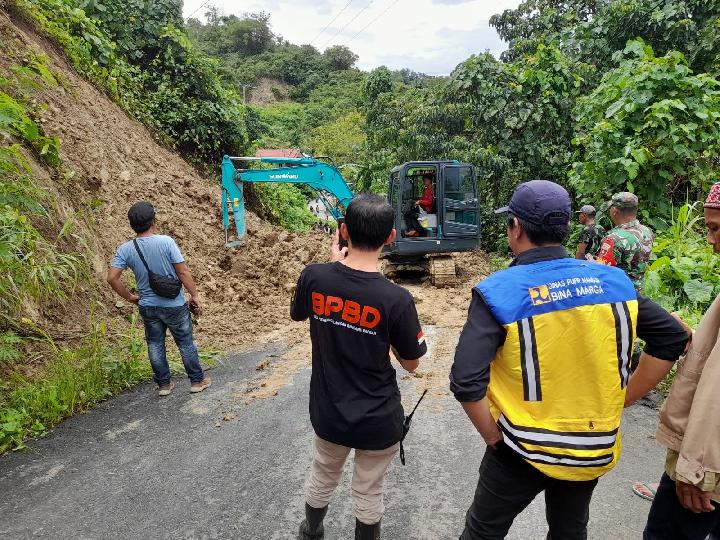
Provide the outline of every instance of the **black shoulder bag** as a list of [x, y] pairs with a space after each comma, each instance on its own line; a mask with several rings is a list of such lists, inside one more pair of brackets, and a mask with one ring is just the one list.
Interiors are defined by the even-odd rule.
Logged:
[[133, 243], [135, 248], [142, 262], [148, 273], [149, 284], [151, 289], [159, 296], [166, 298], [176, 298], [182, 289], [182, 284], [180, 280], [175, 277], [158, 275], [150, 270], [136, 240], [134, 238]]
[[422, 394], [415, 406], [410, 414], [406, 416], [404, 421], [403, 428], [403, 435], [400, 441], [400, 457], [402, 465], [406, 465], [405, 458], [405, 454], [404, 449], [403, 442], [410, 428], [412, 418], [417, 408], [424, 397], [428, 390], [426, 388]]

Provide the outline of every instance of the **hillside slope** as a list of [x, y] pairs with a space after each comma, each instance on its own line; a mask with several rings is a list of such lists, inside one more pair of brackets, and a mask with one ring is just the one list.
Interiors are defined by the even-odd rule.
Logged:
[[74, 172], [69, 189], [56, 189], [52, 177], [37, 169], [34, 174], [57, 199], [58, 206], [78, 209], [89, 204], [97, 208], [92, 225], [78, 230], [93, 251], [93, 278], [97, 286], [80, 290], [67, 305], [51, 310], [41, 308], [42, 321], [59, 334], [72, 318], [56, 314], [72, 312], [89, 313], [93, 298], [97, 293], [113, 314], [127, 314], [132, 307], [119, 305], [103, 284], [106, 267], [117, 245], [133, 236], [126, 217], [128, 206], [138, 200], [150, 200], [156, 205], [160, 231], [176, 238], [198, 283], [206, 307], [197, 329], [198, 340], [203, 345], [216, 347], [235, 346], [259, 340], [262, 334], [287, 327], [287, 308], [291, 289], [303, 265], [324, 256], [326, 251], [320, 247], [327, 237], [311, 234], [295, 235], [269, 225], [252, 214], [248, 215], [249, 239], [244, 247], [231, 251], [224, 250], [219, 203], [219, 179], [203, 177], [180, 156], [157, 144], [150, 133], [72, 69], [57, 45], [38, 33], [32, 24], [13, 12], [0, 13], [0, 38], [4, 49], [0, 65], [7, 69], [15, 60], [42, 53], [48, 56], [47, 64], [62, 84], [41, 92], [36, 98], [48, 106], [39, 120], [46, 134], [60, 136], [63, 167]]

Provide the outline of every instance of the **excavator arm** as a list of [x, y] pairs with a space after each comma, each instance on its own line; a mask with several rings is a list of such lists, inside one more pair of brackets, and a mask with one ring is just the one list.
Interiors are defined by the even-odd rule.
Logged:
[[[313, 158], [241, 157], [231, 157], [226, 155], [223, 159], [221, 170], [223, 227], [225, 231], [226, 247], [231, 247], [241, 244], [246, 233], [245, 220], [245, 208], [243, 194], [243, 182], [264, 183], [283, 183], [304, 184], [321, 193], [328, 193], [336, 199], [338, 206], [328, 208], [336, 219], [342, 216], [342, 209], [346, 208], [355, 195], [338, 169], [331, 165]], [[237, 169], [235, 163], [244, 163], [252, 161], [277, 165], [269, 169]], [[230, 212], [236, 224], [237, 240], [230, 242]]]

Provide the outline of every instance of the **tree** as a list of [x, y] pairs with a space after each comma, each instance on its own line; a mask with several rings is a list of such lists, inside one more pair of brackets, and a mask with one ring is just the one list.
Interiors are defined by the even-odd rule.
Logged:
[[314, 155], [327, 156], [331, 158], [339, 165], [351, 164], [360, 161], [360, 154], [365, 138], [365, 134], [363, 130], [363, 118], [359, 111], [354, 111], [326, 124], [320, 126], [314, 129], [306, 144], [312, 151]]
[[323, 71], [323, 66], [322, 57], [317, 49], [310, 45], [304, 45], [300, 46], [292, 45], [287, 45], [282, 55], [277, 58], [277, 62], [282, 80], [287, 83], [293, 85], [299, 85], [306, 79], [312, 75]]
[[509, 9], [490, 18], [490, 25], [494, 27], [502, 39], [509, 43], [509, 49], [502, 54], [502, 59], [508, 62], [520, 58], [525, 54], [534, 52], [539, 44], [553, 44], [560, 47], [566, 52], [572, 46], [574, 34], [581, 25], [595, 17], [600, 7], [610, 2], [606, 0], [523, 0], [516, 9]]
[[609, 192], [634, 191], [640, 198], [647, 214], [663, 217], [670, 216], [671, 204], [701, 197], [720, 172], [717, 156], [720, 151], [720, 82], [706, 74], [693, 75], [682, 52], [672, 51], [661, 57], [655, 57], [651, 47], [639, 39], [629, 42], [623, 53], [618, 55], [619, 66], [605, 74], [599, 86], [589, 95], [581, 99], [576, 109], [578, 132], [575, 142], [579, 158], [572, 168], [569, 181], [587, 200], [597, 202], [605, 200]]
[[337, 45], [326, 49], [323, 54], [323, 58], [332, 71], [348, 70], [354, 67], [355, 63], [358, 59], [357, 55], [351, 51], [347, 46]]
[[122, 2], [111, 2], [107, 0], [84, 0], [81, 5], [88, 16], [102, 21], [104, 29], [112, 40], [116, 43], [118, 52], [129, 59], [133, 64], [145, 67], [149, 65], [159, 52], [157, 41], [167, 25], [182, 27], [182, 0], [158, 0], [151, 2], [140, 0], [129, 0]]
[[242, 19], [232, 16], [225, 21], [224, 35], [223, 52], [227, 54], [238, 54], [242, 56], [248, 56], [257, 55], [270, 49], [273, 44], [274, 36], [270, 28], [269, 21], [269, 14], [263, 12], [256, 14], [247, 14]]
[[694, 70], [717, 73], [720, 65], [720, 3], [700, 0], [524, 0], [517, 8], [492, 17], [490, 21], [503, 39], [509, 42], [509, 50], [502, 54], [503, 61], [511, 61], [535, 50], [539, 44], [554, 44], [571, 58], [597, 66], [601, 72], [614, 67], [613, 53], [624, 48], [626, 42], [640, 36], [660, 55], [674, 49], [685, 55]]
[[476, 147], [495, 147], [499, 155], [506, 157], [524, 178], [505, 178], [503, 182], [510, 187], [518, 180], [533, 176], [562, 182], [568, 167], [572, 161], [572, 148], [570, 142], [573, 133], [572, 110], [580, 91], [582, 79], [587, 67], [573, 63], [555, 47], [539, 45], [535, 53], [509, 64], [500, 63], [488, 53], [472, 57], [454, 71], [446, 90], [445, 101], [461, 108], [467, 135]]

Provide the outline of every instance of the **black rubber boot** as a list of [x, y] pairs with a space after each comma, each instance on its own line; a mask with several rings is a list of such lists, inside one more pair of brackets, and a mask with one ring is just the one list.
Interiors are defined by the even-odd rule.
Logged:
[[328, 507], [316, 509], [305, 503], [305, 518], [300, 525], [298, 539], [301, 540], [320, 540], [324, 538], [324, 531], [323, 520], [327, 512]]
[[380, 540], [381, 523], [379, 522], [371, 525], [365, 524], [356, 519], [355, 536], [355, 540]]

